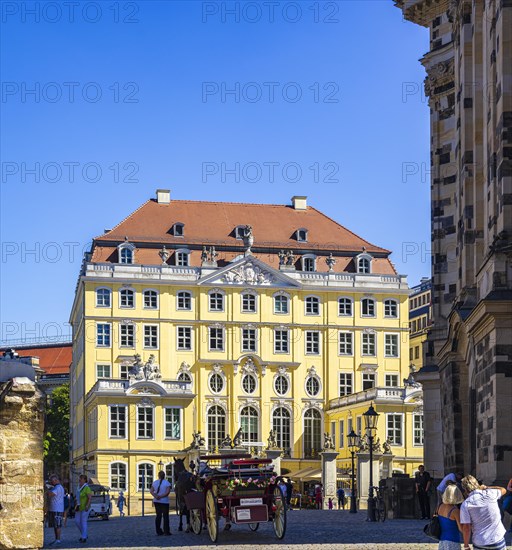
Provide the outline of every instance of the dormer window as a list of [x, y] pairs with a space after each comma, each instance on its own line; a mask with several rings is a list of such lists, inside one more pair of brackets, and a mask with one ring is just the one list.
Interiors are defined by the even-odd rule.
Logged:
[[302, 271], [312, 272], [316, 271], [316, 256], [313, 254], [308, 254], [303, 256], [302, 256], [301, 260], [302, 264]]
[[236, 227], [234, 231], [235, 237], [236, 239], [243, 240], [245, 229], [246, 226], [244, 225], [240, 225]]
[[364, 253], [357, 256], [356, 259], [356, 269], [357, 273], [366, 274], [371, 273], [371, 265], [372, 257], [368, 254]]
[[296, 231], [296, 240], [300, 242], [307, 242], [308, 230], [304, 228], [301, 228]]
[[134, 264], [134, 257], [135, 245], [126, 241], [118, 246], [118, 253], [119, 263], [124, 264]]
[[172, 230], [173, 235], [177, 237], [183, 237], [184, 235], [184, 224], [180, 222], [178, 222], [174, 224]]
[[185, 249], [181, 249], [176, 251], [175, 256], [175, 265], [178, 266], [189, 266], [189, 257], [190, 251]]

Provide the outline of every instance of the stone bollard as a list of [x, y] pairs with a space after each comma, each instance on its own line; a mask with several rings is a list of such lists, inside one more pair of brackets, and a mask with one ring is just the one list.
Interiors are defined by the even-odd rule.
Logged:
[[[34, 381], [26, 376], [7, 378], [12, 372], [12, 361], [1, 360], [0, 365], [0, 550], [41, 548], [43, 544], [43, 515], [44, 493], [43, 464], [43, 441], [45, 396], [38, 390]], [[23, 371], [21, 367], [18, 372]]]
[[325, 450], [320, 453], [322, 461], [322, 482], [324, 494], [324, 498], [323, 509], [328, 509], [328, 501], [330, 497], [334, 503], [336, 502], [337, 480], [337, 473], [336, 460], [338, 453], [333, 450]]

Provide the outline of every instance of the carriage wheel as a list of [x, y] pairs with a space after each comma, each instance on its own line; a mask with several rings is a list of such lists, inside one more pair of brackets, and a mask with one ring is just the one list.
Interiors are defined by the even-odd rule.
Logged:
[[255, 522], [257, 523], [250, 523], [248, 524], [251, 531], [257, 531], [259, 527], [259, 522]]
[[213, 493], [211, 489], [207, 490], [205, 504], [206, 519], [209, 535], [212, 542], [216, 542], [218, 535], [218, 513], [216, 500]]
[[202, 523], [201, 510], [199, 509], [191, 509], [190, 512], [190, 520], [192, 531], [197, 535], [201, 533], [202, 527]]
[[286, 531], [286, 525], [287, 521], [286, 514], [286, 509], [285, 500], [281, 490], [277, 485], [273, 490], [272, 499], [272, 507], [275, 508], [273, 518], [273, 524], [275, 533], [277, 538], [281, 540], [284, 536]]

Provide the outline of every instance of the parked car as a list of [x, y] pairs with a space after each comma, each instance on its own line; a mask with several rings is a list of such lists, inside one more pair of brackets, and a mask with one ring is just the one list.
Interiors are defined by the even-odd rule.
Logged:
[[88, 518], [100, 518], [107, 521], [112, 513], [112, 504], [109, 493], [110, 489], [111, 488], [100, 485], [89, 485], [93, 493], [90, 506]]

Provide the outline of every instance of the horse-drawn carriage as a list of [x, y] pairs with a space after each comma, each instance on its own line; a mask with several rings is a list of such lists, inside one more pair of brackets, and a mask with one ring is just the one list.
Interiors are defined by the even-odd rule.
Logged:
[[[284, 537], [286, 529], [286, 499], [278, 485], [281, 478], [275, 476], [270, 459], [252, 458], [248, 455], [207, 455], [199, 457], [202, 462], [196, 473], [195, 489], [187, 490], [184, 499], [190, 518], [190, 527], [194, 533], [199, 534], [205, 524], [212, 542], [216, 542], [219, 530], [219, 519], [223, 518], [226, 522], [225, 529], [229, 529], [232, 524], [247, 524], [252, 531], [256, 531], [260, 523], [269, 521], [273, 523], [275, 535], [280, 539]], [[224, 463], [222, 467], [212, 467], [208, 464], [213, 461]]]

